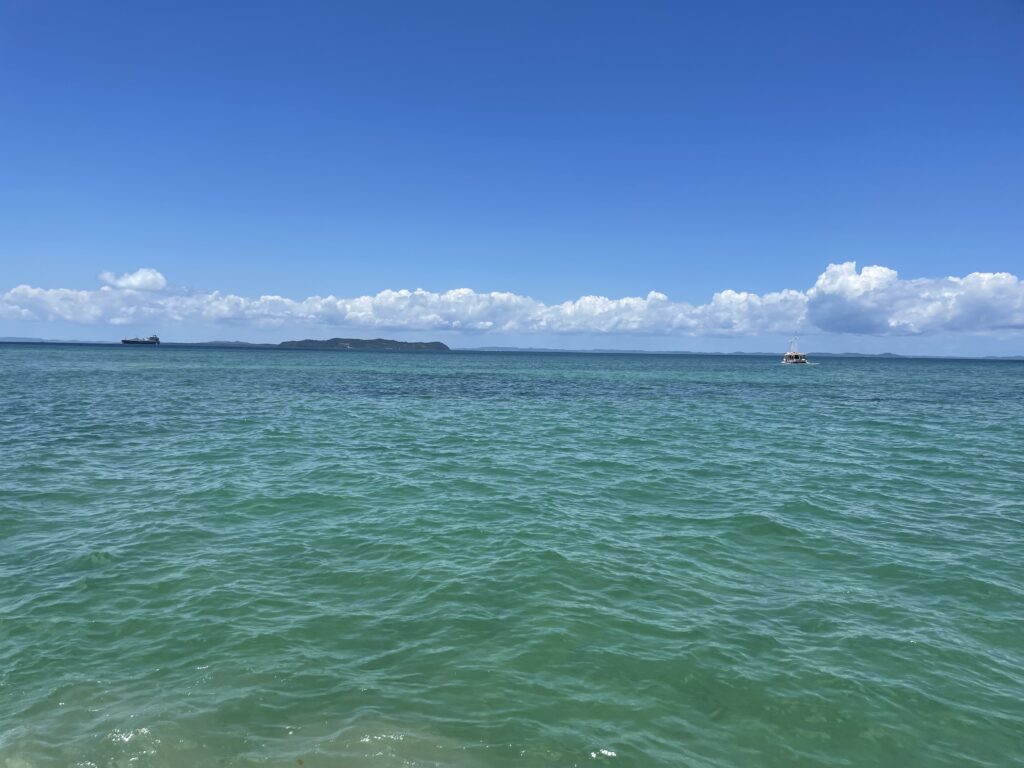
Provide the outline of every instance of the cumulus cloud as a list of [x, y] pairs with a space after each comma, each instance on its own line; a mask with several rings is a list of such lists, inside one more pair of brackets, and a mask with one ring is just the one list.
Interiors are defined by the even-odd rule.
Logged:
[[807, 321], [812, 327], [828, 332], [886, 335], [910, 335], [941, 331], [968, 332], [1014, 329], [1024, 329], [1024, 283], [1009, 273], [972, 273], [964, 277], [928, 278], [901, 280], [896, 271], [882, 266], [867, 266], [858, 272], [855, 263], [830, 264], [807, 293]]
[[105, 272], [100, 276], [105, 285], [96, 290], [18, 286], [0, 297], [0, 316], [21, 319], [49, 319], [118, 325], [164, 321], [252, 324], [257, 326], [316, 325], [381, 330], [548, 333], [664, 334], [721, 336], [821, 332], [881, 335], [911, 335], [941, 332], [981, 332], [1024, 328], [1024, 283], [1009, 273], [973, 273], [966, 276], [902, 280], [895, 271], [883, 266], [866, 266], [858, 271], [855, 262], [829, 265], [809, 290], [790, 289], [762, 294], [723, 290], [701, 305], [672, 301], [665, 294], [652, 291], [643, 297], [612, 298], [591, 296], [549, 305], [529, 297], [505, 292], [476, 292], [466, 287], [442, 292], [419, 290], [384, 290], [377, 294], [356, 297], [314, 296], [297, 300], [274, 295], [253, 297], [173, 289], [159, 271], [146, 268], [118, 276]]
[[109, 271], [103, 272], [99, 275], [99, 279], [108, 285], [124, 289], [151, 291], [164, 289], [167, 285], [166, 279], [159, 271], [149, 268], [141, 268], [134, 272], [118, 276]]

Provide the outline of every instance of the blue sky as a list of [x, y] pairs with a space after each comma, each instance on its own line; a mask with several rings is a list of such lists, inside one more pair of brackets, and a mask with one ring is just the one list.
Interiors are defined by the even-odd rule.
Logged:
[[[443, 338], [461, 345], [504, 344], [708, 349], [773, 348], [789, 326], [815, 338], [819, 348], [1022, 353], [1020, 286], [996, 280], [936, 321], [934, 308], [908, 307], [908, 292], [962, 290], [939, 279], [976, 273], [1024, 273], [1024, 6], [1021, 2], [726, 2], [693, 3], [548, 2], [213, 3], [0, 2], [0, 283], [1, 335], [115, 338], [123, 331], [187, 338], [287, 339], [298, 332]], [[674, 304], [706, 307], [716, 292], [809, 292], [832, 263], [894, 269], [900, 280], [867, 296], [862, 283], [840, 289], [849, 306], [820, 324], [810, 296], [811, 315], [744, 322], [636, 319], [636, 314], [615, 322], [567, 323], [529, 309], [529, 319], [460, 321], [464, 307], [367, 321], [351, 311], [224, 312], [169, 310], [148, 290], [119, 298], [113, 311], [98, 292], [101, 271], [126, 276], [143, 267], [162, 273], [161, 294], [203, 295], [368, 298], [387, 290], [504, 292], [551, 306], [594, 294], [614, 300], [659, 292]], [[889, 323], [838, 321], [869, 306]], [[96, 293], [71, 310], [57, 288]], [[9, 293], [19, 285], [50, 293]], [[1003, 302], [993, 321], [987, 302]]]

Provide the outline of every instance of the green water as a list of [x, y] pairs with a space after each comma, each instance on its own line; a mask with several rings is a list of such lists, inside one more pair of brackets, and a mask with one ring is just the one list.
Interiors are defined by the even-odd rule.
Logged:
[[816, 367], [781, 366], [775, 358], [517, 354], [394, 354], [2, 345], [0, 349], [0, 767], [91, 766], [995, 766], [1024, 765], [1024, 367], [1021, 363], [823, 358]]

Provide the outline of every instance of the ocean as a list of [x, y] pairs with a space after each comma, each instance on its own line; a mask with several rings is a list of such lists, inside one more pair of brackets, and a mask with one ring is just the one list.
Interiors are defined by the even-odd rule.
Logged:
[[371, 766], [662, 766], [702, 768], [821, 766], [1024, 766], [1024, 362], [820, 357], [817, 366], [782, 366], [775, 357], [511, 353], [384, 353], [0, 344], [0, 767]]

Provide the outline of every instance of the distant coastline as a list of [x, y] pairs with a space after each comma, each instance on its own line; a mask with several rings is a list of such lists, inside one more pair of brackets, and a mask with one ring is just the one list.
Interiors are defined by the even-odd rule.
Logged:
[[[380, 338], [374, 339], [332, 338], [323, 340], [311, 339], [288, 341], [277, 343], [254, 343], [238, 341], [180, 342], [161, 342], [162, 347], [194, 347], [272, 349], [294, 349], [356, 351], [426, 351], [447, 352], [452, 350], [440, 341], [422, 342], [410, 342]], [[66, 340], [56, 340], [21, 337], [0, 337], [0, 343], [27, 344], [100, 345], [118, 344], [118, 342], [109, 342]]]
[[451, 351], [448, 346], [439, 341], [425, 342], [408, 342], [378, 338], [369, 340], [350, 338], [334, 338], [325, 340], [305, 339], [306, 340], [280, 342], [277, 347], [289, 349], [306, 349], [360, 351], [437, 351], [442, 352]]
[[[164, 342], [159, 346], [174, 348], [201, 348], [286, 350], [381, 351], [385, 352], [404, 351], [475, 353], [527, 353], [605, 355], [663, 355], [729, 357], [779, 357], [777, 352], [697, 352], [682, 350], [596, 349], [573, 349], [495, 346], [467, 348], [460, 347], [452, 348], [441, 342], [408, 342], [386, 339], [347, 339], [335, 338], [324, 340], [310, 339], [270, 343], [219, 340], [203, 342]], [[808, 352], [810, 357], [845, 358], [897, 359], [1001, 360], [1016, 361], [1024, 360], [1024, 355], [998, 356], [906, 355], [890, 353], [826, 352]], [[57, 340], [28, 337], [0, 337], [0, 344], [108, 346], [122, 346], [116, 341]]]
[[[653, 350], [596, 348], [592, 349], [573, 349], [518, 347], [478, 347], [474, 348], [454, 348], [458, 352], [504, 353], [594, 354], [661, 355], [730, 357], [780, 357], [780, 352], [751, 352], [743, 351], [721, 352], [697, 352], [685, 350]], [[1000, 356], [906, 355], [886, 352], [882, 353], [832, 352], [808, 352], [808, 357], [903, 359], [993, 360], [1024, 360], [1024, 355]]]

